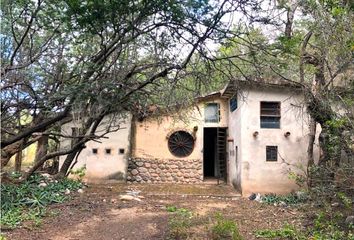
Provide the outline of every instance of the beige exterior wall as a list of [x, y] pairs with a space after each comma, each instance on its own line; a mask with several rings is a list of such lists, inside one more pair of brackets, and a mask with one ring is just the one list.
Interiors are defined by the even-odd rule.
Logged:
[[[236, 160], [236, 156], [230, 156], [229, 162], [230, 176], [230, 181], [241, 185], [243, 195], [254, 192], [265, 193], [288, 193], [298, 188], [294, 181], [289, 178], [289, 170], [300, 172], [300, 168], [306, 165], [308, 137], [308, 116], [303, 101], [303, 97], [295, 91], [288, 91], [284, 89], [278, 90], [274, 89], [270, 90], [264, 89], [261, 90], [253, 89], [242, 91], [238, 97], [238, 109], [234, 112], [230, 114], [230, 137], [234, 137], [234, 144], [233, 148], [238, 147], [238, 155], [237, 157], [239, 164], [237, 168], [235, 164]], [[281, 102], [281, 112], [280, 129], [270, 129], [260, 128], [260, 101], [277, 101]], [[266, 162], [266, 146], [272, 146], [278, 146], [278, 162]], [[289, 138], [283, 135], [287, 132], [291, 132]], [[252, 136], [255, 131], [259, 133], [257, 137]]]
[[[86, 173], [85, 178], [87, 181], [94, 182], [104, 180], [125, 180], [126, 176], [130, 144], [131, 116], [124, 116], [124, 118], [105, 118], [99, 127], [96, 133], [98, 135], [104, 132], [109, 123], [116, 127], [119, 126], [119, 131], [108, 133], [104, 138], [100, 139], [101, 143], [93, 141], [88, 142], [85, 149], [83, 149], [78, 158], [78, 161], [73, 170], [86, 166]], [[73, 127], [81, 127], [77, 122], [71, 122], [62, 126], [62, 135], [71, 135]], [[61, 148], [69, 147], [71, 143], [70, 139], [65, 138], [61, 143]], [[60, 158], [60, 166], [65, 159], [65, 155]], [[106, 154], [106, 149], [111, 149], [111, 154]], [[94, 154], [92, 149], [97, 148], [97, 154]], [[119, 153], [119, 149], [124, 149], [124, 154]]]
[[[132, 156], [138, 158], [176, 159], [181, 159], [171, 154], [168, 148], [168, 136], [178, 130], [185, 130], [193, 134], [193, 129], [196, 125], [198, 129], [195, 134], [195, 143], [193, 152], [188, 156], [183, 159], [203, 159], [203, 127], [227, 127], [228, 123], [228, 105], [227, 101], [218, 97], [215, 98], [205, 99], [194, 107], [183, 111], [182, 119], [178, 118], [178, 116], [174, 117], [162, 117], [158, 119], [148, 119], [141, 122], [135, 122], [135, 133], [133, 147]], [[220, 103], [220, 123], [206, 123], [204, 120], [204, 107], [206, 103]]]

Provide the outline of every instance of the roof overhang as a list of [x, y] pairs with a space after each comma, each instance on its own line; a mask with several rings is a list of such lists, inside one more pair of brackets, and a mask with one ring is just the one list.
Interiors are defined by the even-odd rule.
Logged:
[[268, 80], [260, 79], [233, 79], [235, 80], [230, 80], [228, 84], [220, 91], [222, 99], [223, 98], [230, 98], [234, 96], [237, 92], [238, 91], [242, 89], [256, 87], [256, 88], [271, 89], [282, 89], [286, 88], [291, 89], [300, 89], [301, 87], [300, 85], [295, 82], [277, 79]]

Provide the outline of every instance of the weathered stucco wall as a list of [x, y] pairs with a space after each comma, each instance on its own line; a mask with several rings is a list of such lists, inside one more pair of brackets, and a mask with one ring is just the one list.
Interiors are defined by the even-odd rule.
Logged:
[[[131, 182], [162, 183], [166, 182], [187, 183], [203, 182], [203, 127], [228, 127], [228, 141], [227, 145], [228, 157], [228, 183], [240, 190], [246, 196], [252, 192], [267, 193], [287, 193], [298, 188], [294, 181], [289, 178], [289, 171], [300, 171], [300, 165], [306, 166], [308, 138], [308, 117], [303, 101], [303, 96], [296, 91], [272, 88], [257, 89], [253, 88], [240, 91], [237, 96], [239, 106], [231, 113], [229, 109], [229, 100], [215, 96], [204, 99], [192, 108], [183, 110], [182, 118], [166, 116], [155, 119], [150, 117], [141, 122], [137, 121], [131, 124], [131, 117], [126, 118], [124, 122], [120, 122], [121, 130], [108, 134], [108, 139], [102, 139], [102, 143], [89, 142], [86, 149], [80, 154], [76, 169], [86, 164], [87, 169], [86, 178], [91, 181], [107, 179], [126, 179]], [[168, 149], [168, 136], [177, 130], [185, 130], [195, 135], [195, 142], [193, 151], [188, 157], [176, 157]], [[279, 129], [270, 129], [260, 128], [260, 101], [277, 101], [281, 103], [281, 117]], [[213, 102], [220, 103], [220, 121], [216, 123], [205, 123], [204, 118], [204, 108], [206, 104]], [[278, 162], [266, 162], [266, 146], [278, 146]], [[62, 134], [71, 135], [71, 127], [78, 127], [73, 121], [63, 127]], [[62, 148], [70, 144], [70, 139], [61, 143]], [[111, 149], [111, 155], [104, 152], [107, 148]], [[317, 147], [315, 156], [317, 160], [319, 151]], [[93, 148], [98, 150], [97, 155], [92, 152]], [[284, 137], [285, 132], [290, 132], [290, 136]], [[124, 154], [120, 154], [119, 149], [124, 149]], [[253, 136], [255, 132], [259, 132], [257, 136]], [[61, 157], [61, 162], [65, 159]]]
[[[176, 117], [161, 117], [158, 119], [147, 119], [141, 122], [135, 123], [132, 151], [132, 160], [128, 170], [129, 174], [129, 181], [148, 182], [179, 182], [188, 183], [199, 182], [203, 180], [203, 127], [227, 127], [228, 121], [228, 105], [227, 101], [218, 97], [204, 99], [192, 108], [183, 110], [182, 118]], [[177, 130], [184, 130], [195, 135], [195, 140], [193, 152], [188, 156], [182, 158], [175, 156], [169, 151], [168, 144], [168, 136]], [[208, 123], [204, 121], [204, 108], [207, 103], [219, 103], [220, 109], [220, 121], [217, 123]], [[140, 166], [136, 164], [134, 159], [139, 159], [138, 162], [143, 162], [144, 164], [142, 173]], [[149, 166], [159, 166], [156, 168], [149, 167], [145, 173], [145, 162]], [[193, 132], [196, 126], [198, 130]]]
[[[289, 171], [293, 171], [300, 172], [300, 165], [305, 166], [307, 157], [306, 153], [308, 141], [308, 118], [302, 96], [295, 91], [289, 91], [285, 89], [253, 89], [240, 92], [238, 112], [230, 116], [230, 128], [236, 123], [240, 132], [234, 132], [233, 135], [237, 137], [235, 142], [238, 146], [239, 152], [239, 160], [242, 164], [240, 170], [242, 194], [247, 195], [252, 192], [269, 193], [288, 193], [299, 188], [293, 180], [289, 179]], [[277, 101], [281, 102], [281, 116], [279, 129], [272, 129], [260, 128], [260, 101]], [[274, 162], [266, 162], [266, 146], [278, 146], [278, 161]], [[284, 137], [285, 132], [290, 132], [290, 136]], [[254, 131], [259, 133], [255, 138], [253, 135]], [[238, 181], [237, 174], [232, 176]], [[237, 138], [238, 133], [241, 139]], [[240, 114], [240, 119], [237, 114]]]
[[[86, 144], [86, 148], [82, 151], [78, 158], [78, 161], [73, 170], [86, 166], [86, 172], [85, 179], [91, 182], [105, 180], [125, 180], [126, 176], [128, 163], [127, 158], [129, 154], [131, 120], [131, 116], [125, 116], [124, 118], [114, 120], [113, 125], [121, 127], [118, 131], [109, 133], [104, 138], [100, 139], [101, 143], [91, 141]], [[62, 135], [71, 135], [72, 127], [79, 127], [79, 123], [71, 122], [62, 126]], [[105, 118], [99, 127], [96, 134], [98, 135], [104, 131], [107, 125], [112, 120], [109, 118]], [[66, 139], [61, 142], [61, 147], [62, 149], [70, 145], [70, 139]], [[65, 156], [60, 158], [60, 165], [65, 160]], [[111, 150], [110, 154], [106, 153], [106, 148]], [[97, 154], [93, 154], [93, 149], [97, 149]], [[124, 153], [119, 152], [123, 150], [124, 148]]]
[[[228, 139], [229, 137], [228, 146], [228, 172], [229, 176], [228, 177], [229, 183], [233, 185], [237, 190], [241, 191], [241, 173], [242, 167], [241, 169], [242, 163], [241, 158], [242, 154], [241, 141], [241, 119], [242, 115], [241, 112], [242, 108], [238, 106], [235, 110], [229, 112], [229, 116]], [[238, 104], [242, 101], [239, 94], [236, 96]]]
[[[228, 108], [227, 101], [219, 98], [211, 98], [200, 103], [196, 106], [190, 109], [185, 110], [181, 115], [184, 118], [174, 117], [161, 117], [158, 119], [147, 119], [141, 122], [136, 122], [135, 125], [134, 143], [133, 145], [132, 156], [138, 158], [174, 159], [180, 159], [169, 152], [168, 146], [168, 135], [178, 130], [185, 130], [193, 134], [193, 129], [196, 125], [197, 127], [196, 135], [193, 153], [183, 159], [202, 159], [203, 155], [202, 153], [203, 145], [203, 127], [227, 127], [228, 121]], [[206, 103], [212, 103], [210, 102], [220, 103], [220, 123], [205, 123], [204, 118], [204, 107]]]

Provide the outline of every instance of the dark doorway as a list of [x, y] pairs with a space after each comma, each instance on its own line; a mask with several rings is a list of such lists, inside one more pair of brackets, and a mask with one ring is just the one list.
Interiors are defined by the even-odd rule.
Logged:
[[204, 177], [212, 177], [224, 180], [226, 180], [226, 137], [227, 133], [226, 128], [204, 128], [203, 151], [203, 163]]
[[204, 137], [203, 156], [204, 162], [203, 160], [204, 177], [217, 177], [215, 165], [216, 167], [216, 146], [217, 128], [204, 128]]

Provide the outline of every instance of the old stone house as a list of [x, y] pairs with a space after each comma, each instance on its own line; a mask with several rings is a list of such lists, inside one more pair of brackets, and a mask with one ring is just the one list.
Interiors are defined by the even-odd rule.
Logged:
[[[297, 185], [289, 176], [289, 171], [299, 172], [306, 166], [308, 137], [308, 117], [301, 92], [293, 86], [255, 82], [246, 82], [236, 85], [231, 82], [222, 91], [213, 93], [199, 98], [193, 106], [182, 110], [183, 119], [177, 118], [171, 115], [162, 115], [157, 118], [152, 116], [139, 121], [133, 119], [129, 116], [122, 119], [124, 129], [107, 135], [108, 139], [104, 139], [102, 143], [90, 142], [80, 155], [76, 168], [86, 165], [87, 169], [87, 179], [93, 181], [111, 179], [117, 179], [129, 182], [148, 183], [180, 183], [184, 184], [210, 182], [210, 180], [231, 184], [245, 195], [251, 192], [271, 193], [286, 193], [297, 189]], [[62, 131], [70, 131], [74, 123], [64, 126]]]

